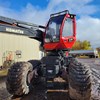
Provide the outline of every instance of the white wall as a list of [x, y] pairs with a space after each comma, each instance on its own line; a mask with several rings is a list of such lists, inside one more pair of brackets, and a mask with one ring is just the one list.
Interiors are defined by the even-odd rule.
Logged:
[[[39, 47], [39, 42], [37, 40], [31, 39], [25, 36], [11, 34], [5, 33], [1, 33], [0, 31], [0, 67], [4, 61], [7, 57], [7, 56], [11, 55], [11, 59], [15, 60], [16, 61], [26, 61], [32, 59], [39, 59], [40, 57], [39, 50], [40, 52]], [[17, 55], [16, 57], [16, 51], [18, 50], [22, 52], [21, 54], [22, 55], [18, 57]]]

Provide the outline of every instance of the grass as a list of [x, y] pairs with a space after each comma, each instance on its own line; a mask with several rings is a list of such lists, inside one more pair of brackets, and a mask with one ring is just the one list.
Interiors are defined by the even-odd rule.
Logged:
[[80, 56], [77, 58], [90, 58], [87, 56]]
[[8, 75], [7, 74], [8, 70], [7, 69], [3, 69], [1, 70], [0, 71], [0, 77]]

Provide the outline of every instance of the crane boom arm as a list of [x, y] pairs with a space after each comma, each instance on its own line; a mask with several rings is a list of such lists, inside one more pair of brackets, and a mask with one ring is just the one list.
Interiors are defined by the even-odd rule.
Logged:
[[3, 32], [7, 32], [13, 34], [21, 35], [25, 35], [31, 38], [33, 38], [39, 41], [43, 41], [43, 33], [40, 29], [40, 28], [45, 29], [45, 27], [40, 25], [38, 25], [31, 23], [26, 22], [17, 20], [14, 19], [1, 16], [0, 17], [0, 31]]
[[16, 20], [14, 19], [1, 16], [0, 17], [0, 21], [13, 25], [11, 24], [14, 24], [18, 26], [23, 26], [24, 27], [25, 26], [33, 28], [41, 28], [45, 29], [45, 26], [35, 24], [27, 22]]

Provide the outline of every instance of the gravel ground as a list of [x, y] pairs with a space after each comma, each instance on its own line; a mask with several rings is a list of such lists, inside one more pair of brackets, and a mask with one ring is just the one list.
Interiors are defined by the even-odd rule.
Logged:
[[7, 92], [6, 87], [5, 80], [6, 82], [6, 77], [0, 77], [0, 100], [12, 100], [10, 99], [11, 95]]
[[[6, 79], [6, 77], [0, 77], [0, 100], [44, 100], [45, 98], [44, 99], [45, 94], [44, 83], [40, 83], [42, 84], [38, 86], [40, 87], [33, 87], [35, 88], [34, 91], [33, 91], [27, 95], [14, 99], [14, 97], [13, 97], [7, 92], [5, 83]], [[100, 61], [99, 57], [97, 60], [97, 58], [95, 59], [90, 59], [86, 58], [88, 59], [80, 59], [78, 60], [90, 66], [93, 74], [94, 74], [93, 77], [92, 93], [92, 98], [93, 96], [92, 100], [100, 100]], [[62, 100], [62, 97], [64, 98], [63, 100], [68, 100], [67, 96], [69, 95], [67, 93], [54, 93], [53, 95], [55, 94], [55, 97], [52, 96], [52, 94], [48, 94], [47, 97], [49, 98], [50, 96], [50, 99], [47, 100]], [[36, 91], [37, 90], [39, 91]]]
[[90, 66], [92, 73], [93, 84], [92, 87], [92, 99], [95, 100], [100, 100], [100, 58], [93, 58], [95, 59], [91, 58], [93, 59], [79, 59], [79, 61], [86, 64]]
[[96, 70], [100, 70], [100, 58], [91, 58], [93, 59], [83, 58], [85, 59], [80, 59], [78, 60], [88, 65], [92, 68], [95, 68]]

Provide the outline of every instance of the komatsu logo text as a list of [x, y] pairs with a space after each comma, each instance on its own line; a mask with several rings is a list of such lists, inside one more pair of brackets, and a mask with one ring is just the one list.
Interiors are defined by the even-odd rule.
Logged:
[[7, 32], [19, 33], [24, 34], [24, 31], [23, 31], [19, 29], [7, 28], [6, 29]]

